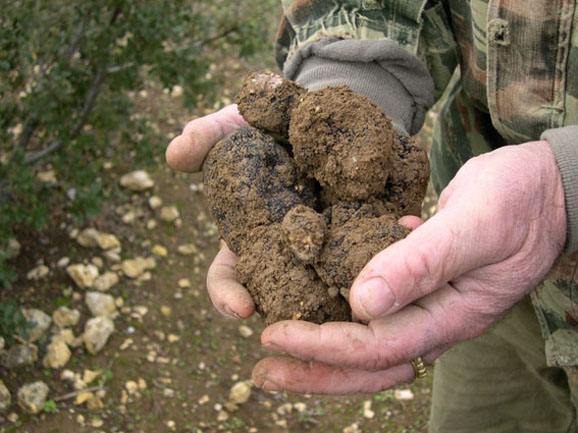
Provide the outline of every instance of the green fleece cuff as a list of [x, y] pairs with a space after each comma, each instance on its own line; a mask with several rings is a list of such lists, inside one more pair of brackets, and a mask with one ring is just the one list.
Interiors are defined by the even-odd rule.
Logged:
[[567, 236], [565, 252], [572, 253], [578, 250], [578, 126], [570, 126], [561, 128], [551, 129], [546, 131], [542, 134], [541, 139], [548, 141], [552, 148], [561, 174], [565, 197], [565, 203], [567, 218]]
[[382, 109], [399, 127], [413, 135], [421, 129], [427, 112], [433, 103], [434, 88], [432, 79], [424, 64], [415, 56], [406, 51], [393, 41], [386, 39], [381, 40], [325, 39], [303, 47], [287, 60], [284, 66], [285, 77], [294, 80], [310, 90], [316, 90], [327, 86], [346, 85], [356, 92], [366, 96]]

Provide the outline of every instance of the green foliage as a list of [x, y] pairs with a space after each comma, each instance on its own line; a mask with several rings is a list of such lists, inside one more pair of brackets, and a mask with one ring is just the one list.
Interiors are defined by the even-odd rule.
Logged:
[[[15, 230], [37, 230], [50, 221], [53, 207], [57, 205], [80, 218], [95, 216], [101, 204], [103, 187], [101, 177], [103, 155], [114, 155], [114, 144], [120, 141], [131, 150], [138, 162], [151, 161], [160, 141], [147, 118], [135, 115], [135, 106], [130, 95], [143, 89], [148, 82], [156, 81], [169, 90], [178, 84], [184, 89], [183, 102], [193, 108], [201, 94], [206, 102], [218, 91], [217, 83], [208, 76], [212, 59], [224, 56], [249, 56], [269, 44], [270, 21], [264, 20], [264, 11], [275, 6], [278, 0], [176, 0], [168, 1], [146, 0], [13, 0], [2, 6], [0, 17], [0, 285], [7, 285], [13, 276], [5, 264], [9, 257], [3, 251]], [[35, 163], [48, 160], [58, 176], [57, 186], [37, 181]]]
[[44, 405], [43, 410], [44, 412], [49, 413], [57, 413], [58, 411], [57, 403], [53, 400], [47, 400]]
[[0, 334], [6, 341], [10, 345], [14, 343], [15, 338], [25, 339], [28, 337], [28, 333], [34, 324], [26, 319], [22, 313], [21, 309], [15, 301], [9, 300], [10, 301], [0, 302]]

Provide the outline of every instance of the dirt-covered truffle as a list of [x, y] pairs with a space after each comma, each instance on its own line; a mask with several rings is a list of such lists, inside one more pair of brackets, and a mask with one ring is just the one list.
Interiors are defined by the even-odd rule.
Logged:
[[349, 306], [344, 298], [335, 293], [331, 293], [327, 286], [321, 281], [313, 268], [296, 260], [284, 241], [280, 226], [276, 224], [256, 228], [249, 234], [236, 268], [241, 282], [246, 286], [254, 301], [258, 312], [264, 317], [267, 324], [283, 320], [304, 320], [316, 323], [323, 323], [329, 321], [347, 321], [351, 319]]
[[391, 168], [391, 156], [395, 136], [392, 124], [382, 111], [366, 97], [356, 94], [345, 86], [328, 88], [303, 94], [292, 112], [289, 133], [289, 138], [292, 145], [295, 159], [301, 170], [315, 178], [328, 193], [340, 200], [363, 200], [384, 190]]
[[234, 252], [239, 253], [241, 240], [246, 237], [249, 231], [258, 226], [281, 222], [287, 212], [298, 204], [315, 205], [315, 200], [311, 186], [299, 173], [294, 162], [285, 149], [276, 143], [272, 138], [253, 128], [243, 128], [217, 143], [208, 155], [203, 167], [206, 190], [211, 214], [216, 219], [222, 237]]
[[305, 93], [305, 89], [291, 81], [285, 80], [275, 74], [259, 72], [251, 74], [246, 78], [238, 99], [238, 110], [249, 124], [268, 133], [278, 140], [287, 141], [290, 113], [299, 97]]
[[334, 287], [340, 291], [350, 288], [355, 278], [372, 257], [392, 244], [402, 239], [409, 233], [409, 229], [401, 226], [390, 214], [378, 217], [353, 218], [343, 224], [332, 224], [327, 233], [324, 247], [315, 266], [316, 271], [322, 280], [330, 287]]
[[307, 206], [299, 205], [289, 211], [285, 216], [282, 223], [282, 229], [285, 243], [293, 253], [297, 259], [306, 264], [311, 263], [317, 259], [323, 245], [326, 228], [326, 223], [323, 216]]
[[407, 215], [411, 215], [420, 216], [422, 203], [425, 196], [430, 174], [430, 167], [427, 152], [423, 149], [409, 136], [397, 132], [397, 139], [394, 140], [392, 162], [392, 169], [386, 187], [386, 199], [396, 207], [396, 214], [400, 216]]
[[352, 319], [347, 299], [349, 288], [358, 274], [373, 256], [408, 234], [409, 230], [396, 222], [400, 216], [411, 214], [418, 216], [429, 176], [428, 156], [411, 138], [400, 134], [381, 110], [367, 99], [344, 87], [334, 87], [308, 93], [297, 85], [272, 74], [252, 74], [246, 79], [238, 100], [240, 112], [253, 127], [240, 130], [220, 142], [211, 150], [204, 164], [206, 190], [211, 212], [225, 241], [240, 256], [236, 268], [241, 282], [247, 287], [259, 312], [267, 324], [286, 319], [298, 319], [319, 323]]

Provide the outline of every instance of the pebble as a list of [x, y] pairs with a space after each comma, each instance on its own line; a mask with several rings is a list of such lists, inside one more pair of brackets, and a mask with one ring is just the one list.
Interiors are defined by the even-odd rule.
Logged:
[[171, 307], [164, 305], [160, 307], [161, 314], [166, 317], [170, 317], [172, 315], [172, 311]]
[[44, 367], [49, 368], [56, 369], [61, 368], [66, 365], [69, 361], [71, 357], [71, 352], [66, 343], [60, 338], [55, 338], [47, 347], [47, 351], [45, 356], [43, 359], [43, 363]]
[[394, 395], [395, 399], [399, 401], [412, 400], [414, 399], [414, 396], [413, 392], [409, 389], [396, 389], [394, 393]]
[[235, 404], [240, 405], [246, 403], [249, 399], [251, 395], [251, 381], [241, 381], [234, 384], [230, 390], [229, 395], [229, 401]]
[[244, 338], [248, 338], [252, 336], [254, 332], [253, 331], [250, 327], [245, 325], [241, 325], [238, 329], [240, 335]]
[[156, 263], [155, 259], [151, 257], [145, 258], [140, 256], [133, 259], [129, 259], [125, 260], [121, 263], [121, 269], [126, 276], [130, 278], [135, 279], [141, 276], [146, 270], [153, 269], [156, 267]]
[[5, 411], [10, 407], [12, 399], [11, 396], [10, 392], [2, 380], [0, 378], [0, 412], [4, 412]]
[[115, 272], [107, 271], [96, 279], [94, 283], [94, 288], [101, 292], [105, 292], [109, 290], [119, 282], [119, 276]]
[[49, 390], [48, 386], [43, 381], [39, 381], [22, 386], [17, 392], [18, 399], [18, 403], [22, 409], [31, 414], [36, 414], [43, 410]]
[[157, 244], [152, 247], [151, 252], [155, 255], [159, 257], [166, 257], [168, 254], [168, 250], [164, 246], [160, 245]]
[[14, 238], [9, 238], [8, 243], [6, 250], [7, 259], [11, 259], [15, 258], [20, 254], [21, 250], [21, 245], [18, 240]]
[[160, 214], [159, 216], [161, 220], [168, 223], [172, 223], [180, 217], [179, 209], [175, 206], [165, 206], [160, 209]]
[[75, 309], [71, 309], [65, 306], [61, 306], [54, 311], [52, 315], [52, 318], [54, 322], [58, 327], [63, 328], [74, 326], [78, 324], [80, 317], [80, 312]]
[[179, 245], [177, 249], [178, 253], [185, 256], [193, 255], [193, 254], [197, 253], [198, 249], [195, 244], [189, 243], [191, 244], [187, 244]]
[[115, 235], [107, 233], [101, 232], [93, 228], [88, 228], [81, 231], [75, 240], [82, 246], [88, 248], [94, 247], [98, 247], [103, 250], [117, 249], [121, 247], [121, 243]]
[[84, 289], [93, 287], [94, 284], [99, 274], [98, 268], [95, 265], [91, 264], [86, 265], [82, 264], [74, 264], [67, 267], [66, 270], [67, 273], [75, 283], [78, 287]]
[[62, 257], [62, 258], [58, 260], [57, 265], [58, 268], [63, 268], [67, 267], [70, 263], [70, 258], [68, 257]]
[[151, 209], [155, 210], [161, 207], [163, 202], [161, 198], [157, 196], [152, 196], [148, 199], [148, 203]]
[[45, 277], [49, 274], [50, 270], [47, 266], [42, 264], [34, 268], [27, 273], [27, 278], [30, 280], [39, 280]]
[[148, 230], [152, 230], [156, 228], [157, 226], [157, 221], [153, 219], [149, 219], [146, 224], [146, 227]]
[[167, 337], [168, 342], [170, 343], [174, 343], [179, 341], [180, 339], [181, 338], [177, 335], [173, 334], [169, 334]]
[[51, 325], [52, 320], [50, 316], [49, 316], [41, 310], [37, 309], [23, 309], [22, 313], [26, 320], [30, 323], [32, 327], [28, 331], [28, 335], [27, 342], [34, 342], [41, 338]]
[[354, 423], [349, 426], [345, 427], [342, 431], [344, 432], [342, 433], [362, 433], [362, 431], [359, 426], [358, 423]]
[[363, 416], [368, 419], [370, 419], [374, 418], [375, 414], [371, 407], [372, 407], [372, 402], [371, 400], [367, 400], [363, 402]]
[[5, 341], [4, 337], [0, 336], [0, 353], [4, 351], [5, 345]]
[[178, 286], [181, 288], [190, 288], [191, 286], [191, 281], [187, 278], [182, 278], [178, 280]]
[[106, 344], [110, 336], [114, 331], [114, 323], [110, 318], [103, 316], [93, 318], [87, 321], [84, 333], [82, 337], [87, 350], [92, 354], [99, 352]]
[[154, 182], [150, 176], [146, 171], [142, 170], [137, 170], [123, 175], [120, 179], [120, 185], [123, 187], [132, 191], [138, 191], [136, 192], [144, 191], [153, 187], [154, 186]]
[[104, 316], [111, 317], [115, 316], [116, 310], [116, 305], [114, 297], [110, 295], [98, 292], [91, 291], [86, 293], [85, 300], [86, 304], [94, 317]]

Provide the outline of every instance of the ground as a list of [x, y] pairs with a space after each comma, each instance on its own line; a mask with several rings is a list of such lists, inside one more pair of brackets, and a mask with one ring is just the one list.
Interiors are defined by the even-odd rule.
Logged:
[[[426, 432], [431, 380], [426, 380], [373, 395], [350, 397], [326, 397], [264, 392], [253, 387], [248, 401], [233, 408], [227, 405], [230, 389], [235, 383], [249, 380], [252, 366], [267, 353], [259, 347], [259, 335], [264, 326], [258, 316], [241, 323], [223, 318], [212, 308], [205, 289], [206, 270], [218, 248], [219, 240], [215, 225], [208, 214], [200, 176], [173, 173], [160, 158], [148, 171], [155, 182], [154, 189], [141, 193], [129, 193], [116, 185], [120, 175], [140, 167], [130, 166], [130, 158], [112, 157], [110, 169], [102, 173], [110, 185], [108, 199], [98, 218], [78, 225], [63, 214], [54, 216], [49, 227], [39, 235], [21, 237], [22, 251], [14, 263], [20, 276], [13, 288], [0, 294], [0, 299], [16, 298], [22, 305], [41, 309], [49, 314], [61, 304], [80, 309], [83, 318], [73, 331], [79, 335], [90, 314], [84, 303], [84, 294], [56, 264], [64, 256], [75, 262], [89, 262], [101, 253], [98, 249], [81, 247], [68, 235], [72, 228], [94, 227], [116, 235], [122, 243], [122, 259], [151, 255], [154, 245], [166, 246], [169, 255], [158, 259], [149, 281], [137, 282], [124, 278], [109, 292], [116, 298], [122, 298], [124, 306], [115, 322], [116, 330], [103, 351], [93, 357], [80, 348], [74, 349], [72, 359], [64, 368], [81, 374], [86, 369], [104, 371], [96, 386], [105, 391], [104, 408], [96, 411], [75, 403], [74, 388], [60, 378], [62, 370], [43, 369], [40, 362], [31, 367], [11, 370], [0, 369], [0, 375], [16, 400], [16, 391], [22, 384], [43, 379], [50, 387], [49, 397], [55, 404], [39, 415], [28, 415], [14, 404], [0, 418], [0, 432], [58, 433], [87, 432], [308, 432], [329, 433]], [[183, 112], [176, 100], [153, 86], [136, 97], [143, 110], [157, 115], [159, 127], [167, 136], [167, 141], [156, 143], [160, 148], [192, 117], [211, 111], [214, 107], [202, 107], [193, 113]], [[180, 227], [159, 220], [158, 212], [149, 208], [147, 201], [152, 194], [162, 198], [164, 205], [177, 205], [183, 223]], [[236, 63], [223, 71], [231, 87], [224, 89], [221, 105], [233, 97], [240, 76], [263, 65]], [[50, 275], [38, 281], [29, 281], [25, 276], [40, 260], [50, 267]], [[121, 218], [130, 210], [143, 214], [130, 224], [124, 223]], [[127, 382], [140, 380], [142, 385], [126, 398]], [[253, 332], [248, 338], [241, 335], [239, 325], [248, 326]], [[153, 230], [145, 227], [151, 218], [159, 223]], [[179, 254], [178, 246], [188, 245], [188, 255]], [[190, 280], [190, 287], [178, 287], [181, 279]], [[115, 267], [104, 258], [104, 269]]]

